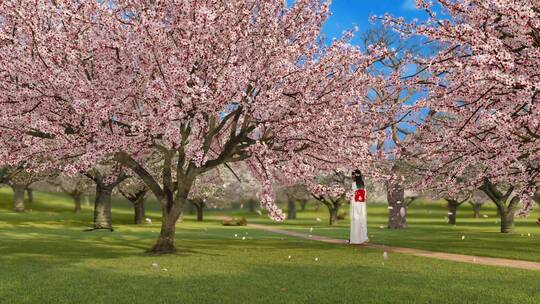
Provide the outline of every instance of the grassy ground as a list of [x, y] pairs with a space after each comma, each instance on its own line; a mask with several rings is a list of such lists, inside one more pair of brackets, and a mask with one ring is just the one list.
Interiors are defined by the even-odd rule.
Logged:
[[[343, 303], [537, 303], [540, 299], [537, 289], [538, 272], [466, 264], [394, 254], [385, 262], [381, 251], [359, 248], [338, 246], [274, 235], [244, 227], [222, 227], [218, 221], [194, 222], [190, 216], [177, 229], [177, 245], [180, 251], [177, 255], [153, 256], [144, 254], [144, 250], [151, 246], [159, 232], [158, 211], [149, 212], [155, 223], [138, 226], [130, 225], [131, 212], [124, 203], [116, 203], [113, 212], [116, 231], [81, 232], [91, 219], [91, 209], [87, 207], [78, 216], [71, 213], [71, 203], [65, 197], [38, 192], [31, 212], [16, 214], [10, 211], [10, 192], [0, 188], [0, 303]], [[295, 229], [303, 229], [315, 222], [310, 213], [305, 213], [306, 218], [290, 224]], [[151, 266], [154, 262], [160, 266], [156, 269]], [[299, 228], [303, 220], [307, 224]]]
[[[478, 219], [473, 218], [472, 208], [468, 205], [463, 205], [458, 209], [457, 225], [448, 225], [446, 221], [447, 211], [442, 202], [418, 202], [410, 206], [408, 214], [409, 228], [404, 230], [389, 230], [385, 228], [387, 223], [387, 209], [385, 204], [368, 204], [368, 234], [372, 243], [444, 252], [527, 260], [540, 261], [540, 225], [535, 224], [539, 211], [535, 211], [528, 219], [516, 218], [515, 232], [508, 234], [500, 234], [500, 224], [494, 204], [486, 204], [482, 209], [482, 217]], [[304, 212], [298, 212], [296, 220], [289, 220], [282, 223], [275, 223], [264, 217], [242, 211], [231, 212], [231, 216], [246, 216], [250, 222], [272, 225], [280, 228], [307, 233], [345, 239], [349, 238], [349, 225], [348, 220], [342, 220], [336, 225], [329, 227], [327, 211], [323, 205], [318, 212], [311, 208]], [[347, 215], [349, 210], [344, 209]], [[317, 218], [321, 219], [320, 223]]]

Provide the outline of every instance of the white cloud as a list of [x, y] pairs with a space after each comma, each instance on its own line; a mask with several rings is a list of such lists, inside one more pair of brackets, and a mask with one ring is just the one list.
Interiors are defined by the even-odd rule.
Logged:
[[402, 9], [405, 10], [417, 10], [416, 3], [416, 1], [414, 0], [404, 0], [403, 4], [402, 5]]

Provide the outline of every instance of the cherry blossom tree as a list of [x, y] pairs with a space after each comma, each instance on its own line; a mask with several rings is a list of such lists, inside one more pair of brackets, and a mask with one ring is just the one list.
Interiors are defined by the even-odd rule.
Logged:
[[470, 199], [470, 194], [462, 194], [462, 196], [450, 197], [445, 197], [445, 201], [447, 202], [448, 216], [448, 224], [453, 225], [457, 224], [456, 223], [457, 215], [457, 210], [459, 207]]
[[391, 177], [385, 181], [387, 195], [388, 209], [388, 228], [395, 229], [402, 229], [407, 227], [407, 206], [405, 194], [405, 189], [413, 183], [409, 180], [411, 176], [406, 170], [406, 163], [411, 156], [411, 153], [395, 153], [413, 135], [415, 131], [410, 122], [417, 120], [415, 99], [417, 94], [416, 85], [410, 85], [423, 79], [424, 74], [416, 60], [422, 50], [418, 43], [409, 39], [404, 39], [387, 27], [378, 24], [362, 34], [362, 43], [366, 49], [371, 45], [382, 45], [390, 48], [380, 60], [369, 68], [369, 74], [383, 78], [385, 85], [372, 87], [369, 96], [371, 103], [386, 113], [386, 119], [381, 121], [380, 130], [384, 130], [389, 136], [376, 144], [376, 150], [385, 157], [378, 164], [381, 170]]
[[137, 178], [132, 177], [125, 180], [118, 185], [117, 189], [120, 194], [133, 204], [134, 212], [134, 224], [142, 225], [145, 218], [145, 202], [149, 193], [149, 189], [144, 182]]
[[[216, 1], [206, 2], [192, 0], [176, 1], [121, 0], [73, 2], [68, 1], [1, 3], [0, 52], [0, 80], [2, 112], [0, 116], [0, 159], [9, 165], [40, 158], [42, 165], [35, 163], [33, 171], [57, 165], [67, 173], [86, 172], [108, 157], [128, 168], [144, 182], [162, 206], [162, 225], [159, 238], [151, 251], [157, 253], [174, 252], [175, 225], [197, 177], [221, 165], [244, 160], [262, 187], [258, 198], [274, 220], [283, 220], [283, 214], [273, 201], [272, 181], [277, 174], [299, 179], [340, 164], [356, 168], [371, 157], [369, 145], [385, 135], [372, 132], [380, 116], [363, 98], [375, 80], [364, 71], [383, 53], [373, 50], [368, 56], [348, 43], [349, 33], [327, 46], [322, 43], [320, 30], [328, 15], [330, 3], [317, 0], [299, 0], [290, 5], [281, 0]], [[145, 166], [145, 156], [158, 152], [164, 161], [159, 181]]]
[[456, 170], [456, 166], [460, 166], [460, 162], [447, 163], [447, 159], [434, 157], [431, 153], [432, 146], [424, 144], [428, 138], [432, 138], [436, 134], [445, 134], [447, 122], [455, 118], [447, 114], [436, 113], [431, 116], [429, 123], [429, 131], [423, 128], [416, 132], [414, 137], [405, 148], [407, 153], [413, 155], [416, 159], [411, 158], [407, 164], [420, 178], [417, 184], [418, 188], [432, 193], [437, 198], [449, 199], [449, 213], [455, 213], [460, 202], [465, 202], [466, 198], [478, 190], [482, 191], [497, 207], [498, 214], [500, 218], [500, 228], [503, 233], [512, 231], [514, 224], [514, 216], [519, 209], [520, 197], [514, 194], [515, 185], [501, 181], [494, 183], [488, 178], [484, 178], [479, 185], [476, 176], [490, 172], [488, 167], [483, 163], [470, 164], [460, 170]]
[[45, 178], [45, 175], [41, 174], [38, 174], [34, 172], [30, 172], [21, 167], [14, 167], [11, 166], [2, 168], [0, 175], [0, 182], [7, 185], [12, 188], [13, 192], [13, 211], [18, 212], [25, 212], [25, 205], [24, 203], [25, 191], [28, 195], [28, 202], [32, 203], [33, 200], [32, 193], [30, 186], [41, 179]]
[[332, 173], [327, 175], [323, 175], [316, 178], [313, 181], [306, 183], [307, 189], [313, 197], [327, 207], [329, 212], [329, 224], [334, 225], [337, 221], [340, 208], [347, 203], [351, 191], [352, 179], [348, 177], [348, 172], [337, 170]]
[[259, 205], [259, 200], [257, 196], [261, 189], [261, 185], [252, 175], [246, 163], [239, 162], [227, 167], [221, 168], [219, 171], [220, 179], [223, 181], [220, 199], [219, 198], [220, 205], [224, 205], [227, 202], [241, 202], [241, 204], [247, 204], [250, 212], [255, 213]]
[[473, 217], [475, 218], [479, 218], [481, 217], [480, 210], [487, 200], [486, 196], [480, 191], [473, 191], [473, 192], [469, 201], [469, 203], [471, 206], [473, 210]]
[[224, 189], [223, 184], [223, 180], [220, 175], [220, 167], [200, 175], [196, 179], [193, 185], [193, 187], [189, 194], [188, 199], [193, 205], [196, 209], [197, 221], [203, 221], [204, 214], [204, 210], [207, 206], [208, 202], [211, 200], [215, 201], [219, 199], [223, 194]]
[[297, 183], [292, 185], [283, 185], [277, 190], [279, 198], [281, 195], [281, 199], [285, 199], [287, 203], [287, 219], [296, 219], [296, 215], [297, 211], [296, 205], [297, 201], [304, 204], [302, 205], [303, 211], [306, 204], [302, 202], [307, 202], [311, 196], [309, 192], [306, 188], [304, 184]]
[[81, 175], [73, 176], [69, 176], [61, 175], [48, 180], [47, 182], [55, 187], [72, 198], [74, 203], [74, 212], [78, 214], [81, 210], [81, 205], [83, 196], [89, 194], [93, 185], [91, 181], [86, 177]]
[[[418, 103], [434, 117], [420, 127], [429, 132], [434, 122], [445, 131], [431, 133], [415, 144], [425, 146], [424, 158], [439, 159], [439, 167], [433, 169], [433, 175], [443, 172], [450, 177], [444, 186], [452, 188], [458, 183], [457, 178], [471, 171], [471, 166], [483, 165], [481, 169], [468, 177], [466, 187], [473, 189], [480, 188], [497, 204], [499, 211], [503, 212], [504, 222], [510, 224], [520, 199], [522, 203], [521, 213], [527, 213], [533, 206], [530, 197], [540, 183], [540, 108], [538, 104], [540, 97], [538, 66], [540, 62], [540, 4], [535, 0], [514, 1], [510, 0], [439, 0], [435, 4], [421, 0], [417, 4], [428, 13], [428, 21], [407, 23], [403, 19], [386, 16], [385, 20], [404, 34], [424, 37], [430, 43], [437, 43], [444, 48], [431, 58], [423, 60], [422, 64], [428, 72], [429, 78], [417, 84], [419, 89], [428, 92], [426, 97]], [[437, 114], [441, 114], [452, 119], [437, 119]], [[440, 18], [436, 10], [442, 11], [445, 15]], [[430, 183], [432, 179], [428, 177], [424, 183]], [[519, 196], [511, 195], [515, 191]], [[505, 232], [510, 229], [500, 228]]]
[[112, 222], [112, 194], [117, 186], [129, 177], [119, 165], [113, 163], [109, 164], [102, 164], [98, 165], [84, 174], [95, 183], [96, 193], [94, 204], [93, 227], [87, 231], [102, 229], [113, 231]]

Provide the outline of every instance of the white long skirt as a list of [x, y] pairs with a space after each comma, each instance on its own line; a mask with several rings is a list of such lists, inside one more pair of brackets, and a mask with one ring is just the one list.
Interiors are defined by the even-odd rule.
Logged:
[[367, 228], [367, 219], [366, 202], [356, 202], [352, 201], [350, 208], [350, 244], [361, 244], [368, 241]]

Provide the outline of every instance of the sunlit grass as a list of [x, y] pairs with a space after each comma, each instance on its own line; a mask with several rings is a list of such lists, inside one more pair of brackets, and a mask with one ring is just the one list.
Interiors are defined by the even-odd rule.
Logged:
[[[540, 225], [535, 224], [539, 211], [535, 211], [527, 218], [516, 218], [515, 232], [508, 234], [500, 233], [499, 219], [496, 215], [495, 205], [489, 204], [484, 205], [481, 212], [483, 217], [475, 219], [470, 205], [462, 205], [458, 210], [457, 225], [448, 225], [446, 221], [447, 211], [443, 202], [419, 202], [411, 204], [408, 214], [408, 229], [400, 230], [392, 230], [386, 229], [387, 219], [387, 209], [385, 204], [369, 204], [368, 209], [368, 234], [372, 243], [445, 252], [496, 257], [540, 261]], [[298, 220], [288, 220], [282, 223], [275, 223], [265, 217], [247, 213], [243, 211], [231, 211], [237, 216], [246, 216], [250, 222], [272, 225], [285, 229], [308, 233], [310, 228], [314, 228], [313, 234], [345, 239], [349, 238], [349, 224], [347, 219], [339, 221], [337, 225], [329, 226], [326, 208], [322, 206], [318, 212], [311, 207], [308, 211], [297, 213]], [[321, 219], [320, 223], [317, 218]]]
[[[3, 188], [0, 192], [0, 303], [414, 303], [538, 303], [536, 283], [539, 272], [457, 263], [390, 253], [390, 259], [384, 263], [381, 251], [355, 247], [339, 246], [281, 236], [251, 229], [247, 227], [223, 227], [216, 218], [225, 212], [212, 212], [204, 223], [197, 223], [188, 214], [185, 221], [177, 226], [177, 246], [179, 250], [177, 255], [154, 256], [143, 253], [154, 242], [159, 230], [159, 214], [157, 206], [151, 204], [148, 214], [155, 223], [138, 226], [131, 225], [132, 215], [128, 203], [116, 201], [113, 215], [115, 231], [82, 232], [84, 228], [90, 225], [92, 217], [91, 207], [84, 207], [81, 214], [73, 215], [71, 202], [64, 196], [54, 194], [38, 193], [31, 212], [15, 213], [10, 211], [10, 191]], [[326, 222], [317, 223], [314, 218], [318, 216], [325, 220], [324, 212], [299, 212], [300, 220], [281, 224], [290, 229], [303, 230], [315, 227], [315, 233], [343, 236], [347, 223], [341, 223], [335, 228], [326, 228]], [[377, 208], [373, 207], [370, 214], [370, 227], [375, 239], [386, 237], [389, 241], [400, 236], [388, 231], [375, 229], [379, 221], [383, 222], [383, 214], [375, 216]], [[263, 216], [252, 215], [249, 221], [268, 222]], [[416, 230], [414, 216], [411, 220], [411, 234]], [[455, 229], [440, 224], [441, 231]], [[418, 237], [428, 238], [419, 229]], [[456, 242], [463, 250], [465, 242]], [[529, 238], [530, 245], [538, 239]], [[438, 222], [426, 225], [437, 227]]]

